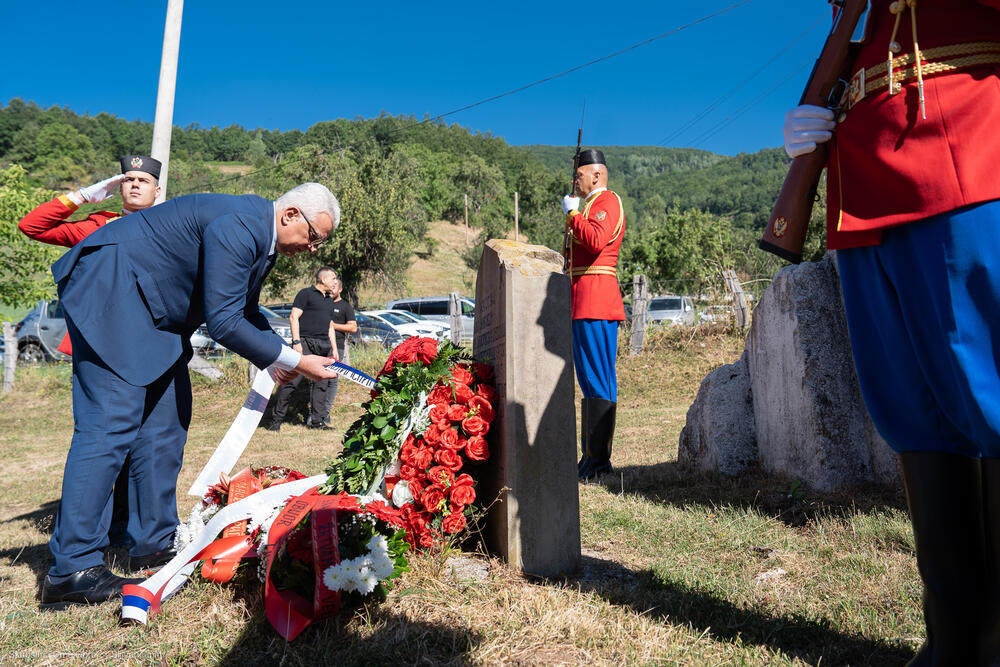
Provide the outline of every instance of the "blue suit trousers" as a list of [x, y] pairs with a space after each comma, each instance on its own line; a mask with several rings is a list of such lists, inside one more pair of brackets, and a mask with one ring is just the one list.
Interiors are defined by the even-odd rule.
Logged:
[[113, 372], [98, 356], [67, 316], [67, 325], [73, 348], [73, 388], [74, 432], [65, 467], [61, 499], [50, 544], [54, 562], [48, 574], [57, 578], [101, 564], [112, 513], [112, 488], [126, 458], [130, 458], [129, 508], [128, 530], [135, 541], [130, 554], [140, 557], [169, 547], [178, 522], [176, 506], [176, 484], [191, 416], [191, 387], [184, 354], [167, 372], [147, 386], [132, 386]]
[[882, 245], [838, 250], [838, 263], [853, 354], [864, 401], [881, 435], [896, 452], [923, 451], [948, 452], [973, 457], [1000, 457], [1000, 200], [955, 210], [884, 232]]

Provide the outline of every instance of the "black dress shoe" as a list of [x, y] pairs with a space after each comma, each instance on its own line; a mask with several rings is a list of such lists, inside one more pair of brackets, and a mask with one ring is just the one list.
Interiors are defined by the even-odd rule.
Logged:
[[281, 422], [272, 421], [266, 428], [266, 430], [276, 432], [280, 431]]
[[325, 423], [321, 422], [317, 423], [311, 422], [307, 424], [307, 428], [321, 430], [333, 430], [330, 426]]
[[172, 548], [156, 551], [151, 554], [140, 556], [130, 556], [128, 560], [127, 571], [134, 573], [159, 568], [171, 561], [178, 553]]
[[47, 574], [41, 591], [41, 603], [43, 607], [54, 607], [69, 604], [96, 604], [121, 596], [123, 585], [140, 583], [142, 579], [133, 579], [116, 576], [103, 565], [99, 565], [75, 573], [61, 583], [53, 583]]

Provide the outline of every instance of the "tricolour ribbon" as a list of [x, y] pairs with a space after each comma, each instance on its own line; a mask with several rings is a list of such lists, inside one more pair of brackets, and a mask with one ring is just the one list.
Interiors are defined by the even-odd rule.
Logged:
[[[166, 600], [183, 584], [194, 569], [194, 563], [213, 552], [205, 550], [215, 541], [215, 537], [232, 523], [252, 518], [262, 520], [292, 497], [297, 496], [326, 481], [327, 475], [323, 474], [272, 486], [242, 500], [222, 508], [208, 523], [200, 535], [183, 549], [168, 563], [150, 577], [138, 585], [124, 585], [123, 590], [122, 618], [145, 624], [150, 616], [158, 612], [160, 603]], [[239, 549], [238, 542], [223, 544], [228, 549]]]

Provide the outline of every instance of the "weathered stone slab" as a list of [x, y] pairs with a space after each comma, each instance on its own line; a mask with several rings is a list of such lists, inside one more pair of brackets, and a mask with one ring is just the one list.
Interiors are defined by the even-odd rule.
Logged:
[[695, 401], [688, 410], [685, 426], [680, 435], [678, 455], [679, 460], [693, 462], [699, 469], [716, 471], [728, 475], [738, 474], [757, 461], [758, 455], [754, 425], [754, 410], [750, 385], [750, 378], [745, 353], [737, 362], [720, 367], [711, 373], [703, 380]]
[[576, 465], [576, 444], [569, 277], [562, 272], [563, 256], [547, 248], [506, 240], [490, 240], [485, 246], [477, 278], [474, 355], [494, 364], [498, 394], [497, 416], [488, 435], [491, 455], [488, 477], [480, 480], [479, 497], [485, 505], [500, 497], [487, 516], [485, 533], [488, 547], [521, 572], [542, 576], [558, 576], [576, 571], [580, 557], [579, 504]]
[[[755, 309], [744, 355], [739, 363], [719, 369], [706, 377], [681, 436], [678, 458], [701, 467], [735, 475], [746, 460], [750, 435], [756, 444], [757, 461], [766, 470], [788, 474], [819, 490], [828, 491], [863, 482], [897, 483], [899, 478], [897, 458], [877, 432], [863, 404], [854, 368], [838, 277], [832, 253], [819, 262], [786, 267], [779, 272]], [[738, 407], [743, 405], [753, 406], [749, 427]]]

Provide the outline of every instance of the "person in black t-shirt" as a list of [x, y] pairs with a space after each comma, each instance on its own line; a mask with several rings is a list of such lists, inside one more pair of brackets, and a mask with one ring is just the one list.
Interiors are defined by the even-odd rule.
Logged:
[[[331, 328], [335, 331], [337, 358], [342, 359], [345, 353], [347, 334], [357, 332], [357, 324], [354, 310], [350, 303], [341, 298], [342, 281], [335, 277], [330, 295], [332, 300], [331, 315], [332, 319]], [[330, 389], [328, 393], [329, 404], [326, 409], [328, 414], [337, 393], [338, 378], [333, 378], [330, 382]]]
[[[335, 314], [335, 304], [339, 298], [339, 283], [335, 272], [331, 267], [323, 266], [316, 270], [315, 284], [299, 291], [293, 302], [293, 307], [289, 317], [293, 348], [301, 353], [314, 354], [339, 358], [343, 353], [343, 331], [350, 331], [354, 329], [339, 329], [334, 324]], [[310, 428], [328, 429], [327, 420], [337, 388], [337, 377], [311, 383], [310, 400], [310, 415], [307, 424]], [[279, 387], [275, 400], [272, 421], [268, 429], [278, 431], [287, 411], [291, 398], [303, 376], [299, 376], [294, 380]], [[343, 305], [336, 305], [337, 311], [343, 311]], [[353, 309], [350, 309], [350, 319], [354, 318]]]

